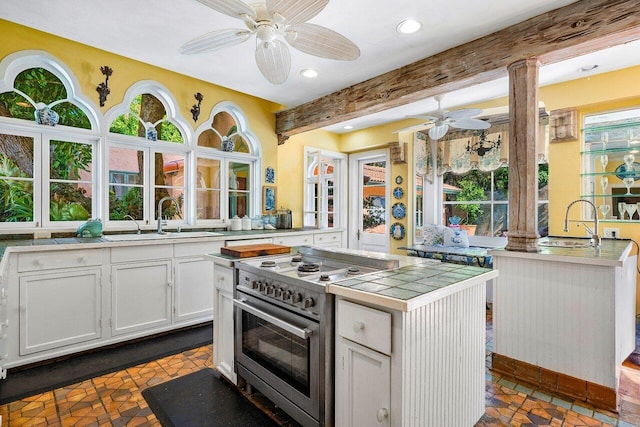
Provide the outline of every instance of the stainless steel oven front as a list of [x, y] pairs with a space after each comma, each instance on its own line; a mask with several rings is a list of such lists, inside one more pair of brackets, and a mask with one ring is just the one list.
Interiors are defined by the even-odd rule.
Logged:
[[235, 312], [236, 344], [235, 352], [237, 373], [302, 424], [312, 426], [320, 425], [320, 383], [320, 322], [316, 319], [312, 319], [260, 299], [252, 295], [237, 291], [234, 301]]

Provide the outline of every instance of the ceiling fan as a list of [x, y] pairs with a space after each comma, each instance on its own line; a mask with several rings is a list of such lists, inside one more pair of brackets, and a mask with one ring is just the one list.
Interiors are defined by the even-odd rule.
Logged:
[[266, 2], [249, 5], [240, 0], [197, 0], [201, 3], [221, 13], [244, 21], [247, 29], [223, 29], [210, 32], [188, 42], [180, 47], [181, 54], [194, 54], [208, 52], [242, 43], [250, 38], [253, 34], [257, 35], [255, 57], [260, 72], [273, 84], [280, 84], [287, 80], [290, 70], [291, 61], [288, 45], [300, 51], [323, 58], [338, 60], [356, 60], [360, 55], [360, 49], [347, 38], [329, 28], [305, 22], [314, 17], [324, 9], [330, 0], [266, 0]]
[[401, 129], [395, 132], [411, 130], [417, 130], [424, 129], [430, 125], [434, 125], [429, 130], [428, 134], [431, 139], [437, 140], [443, 137], [451, 126], [453, 128], [478, 130], [487, 129], [492, 125], [488, 122], [483, 120], [472, 118], [482, 113], [481, 109], [463, 109], [452, 111], [442, 109], [441, 105], [442, 95], [437, 95], [433, 98], [438, 102], [438, 110], [434, 112], [424, 115], [410, 116], [413, 118], [419, 118], [427, 121], [419, 125]]

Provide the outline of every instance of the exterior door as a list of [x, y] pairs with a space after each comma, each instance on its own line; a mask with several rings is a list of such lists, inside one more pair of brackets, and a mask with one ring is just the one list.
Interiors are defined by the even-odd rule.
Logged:
[[388, 253], [389, 249], [389, 231], [388, 224], [389, 216], [387, 207], [389, 199], [389, 188], [388, 183], [390, 178], [389, 167], [389, 150], [377, 150], [364, 153], [355, 154], [350, 156], [350, 183], [349, 187], [355, 197], [350, 197], [350, 247], [356, 249]]

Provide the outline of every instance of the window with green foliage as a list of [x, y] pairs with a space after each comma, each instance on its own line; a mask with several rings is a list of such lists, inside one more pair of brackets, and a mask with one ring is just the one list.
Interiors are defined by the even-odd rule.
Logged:
[[[473, 170], [465, 174], [459, 175], [448, 172], [443, 175], [444, 192], [443, 199], [443, 224], [448, 225], [451, 216], [457, 216], [462, 219], [461, 223], [477, 235], [490, 236], [504, 236], [508, 229], [508, 167], [503, 167], [491, 172], [484, 172]], [[548, 164], [538, 164], [538, 217], [539, 231], [540, 235], [546, 235], [548, 228]]]
[[[50, 222], [86, 220], [92, 216], [93, 206], [94, 179], [92, 170], [95, 140], [91, 141], [83, 137], [74, 136], [73, 128], [91, 129], [91, 122], [81, 107], [75, 104], [68, 89], [55, 74], [45, 68], [37, 67], [24, 70], [15, 77], [12, 90], [0, 94], [0, 116], [18, 120], [16, 124], [26, 120], [32, 124], [32, 131], [26, 132], [8, 124], [0, 135], [0, 199], [5, 207], [0, 213], [0, 223], [23, 223], [37, 225]], [[52, 126], [67, 126], [62, 138], [57, 131], [55, 139], [51, 136]], [[41, 201], [48, 200], [48, 204]]]
[[[182, 134], [176, 126], [168, 120], [165, 108], [161, 101], [152, 94], [144, 93], [134, 97], [129, 107], [130, 111], [117, 117], [110, 125], [109, 131], [113, 133], [131, 136], [138, 136], [153, 140], [159, 140], [169, 142], [180, 143], [184, 142]], [[155, 129], [155, 134], [151, 129]]]

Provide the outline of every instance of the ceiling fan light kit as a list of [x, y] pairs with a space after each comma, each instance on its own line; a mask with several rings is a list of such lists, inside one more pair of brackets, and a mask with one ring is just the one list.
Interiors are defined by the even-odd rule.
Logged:
[[255, 57], [259, 70], [267, 80], [274, 84], [282, 84], [287, 80], [291, 67], [290, 46], [302, 52], [323, 58], [338, 60], [356, 60], [360, 55], [360, 50], [351, 40], [328, 28], [306, 22], [314, 17], [325, 8], [329, 0], [266, 0], [266, 2], [249, 5], [240, 0], [197, 0], [201, 3], [223, 14], [243, 20], [248, 30], [234, 29], [224, 29], [210, 32], [194, 39], [181, 46], [180, 50], [181, 54], [193, 54], [209, 52], [244, 42], [254, 34], [256, 35], [256, 48]]

